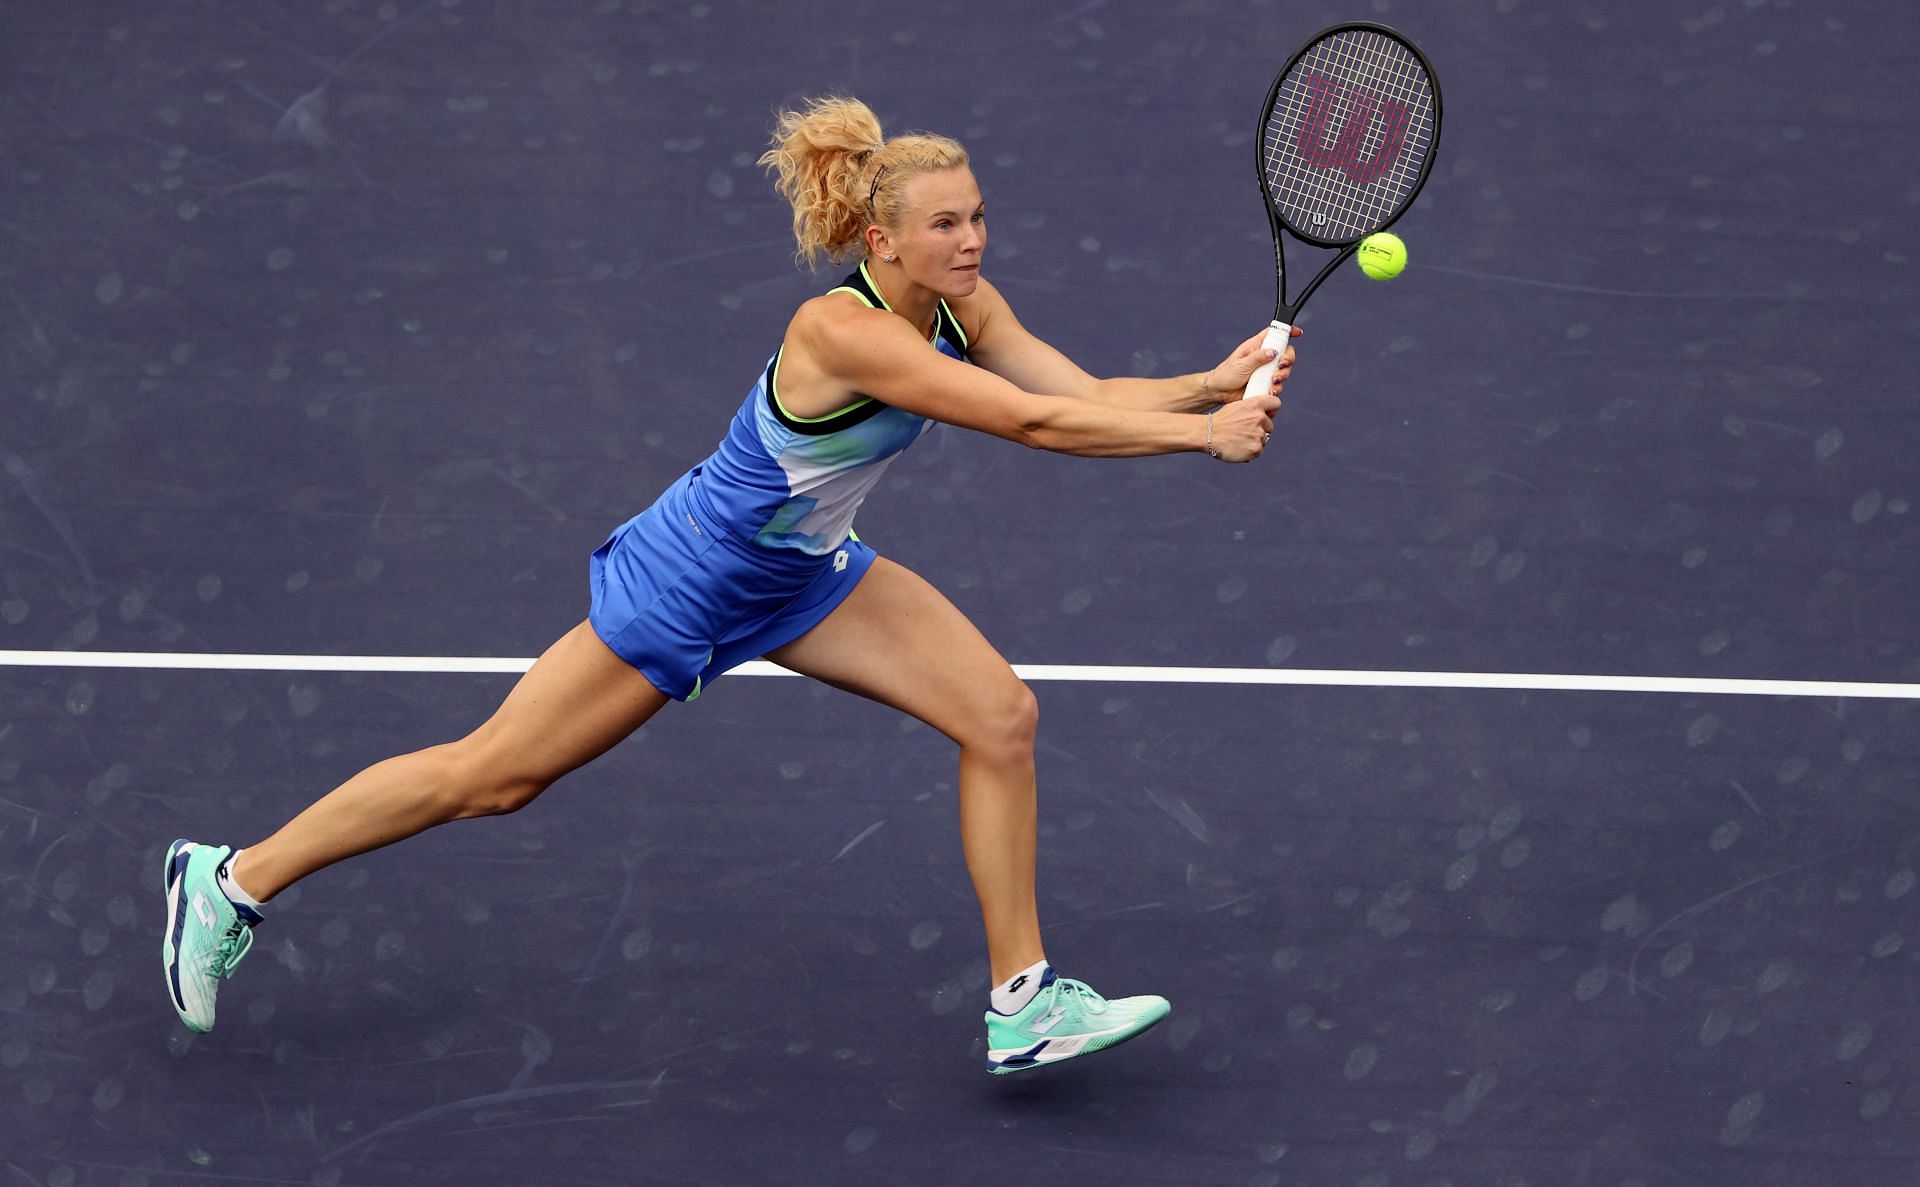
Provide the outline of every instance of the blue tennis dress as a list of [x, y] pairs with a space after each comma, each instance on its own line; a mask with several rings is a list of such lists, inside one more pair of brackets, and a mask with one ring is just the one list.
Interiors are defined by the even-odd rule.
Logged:
[[[935, 423], [867, 397], [820, 418], [795, 418], [780, 403], [777, 387], [781, 355], [776, 350], [715, 452], [668, 487], [651, 507], [615, 530], [590, 559], [591, 623], [601, 640], [667, 695], [685, 702], [730, 668], [791, 642], [822, 621], [850, 593], [877, 555], [852, 533], [854, 514], [891, 462]], [[969, 357], [966, 334], [944, 300], [937, 307], [933, 347], [963, 362]], [[831, 292], [850, 292], [872, 308], [888, 307], [864, 264]]]

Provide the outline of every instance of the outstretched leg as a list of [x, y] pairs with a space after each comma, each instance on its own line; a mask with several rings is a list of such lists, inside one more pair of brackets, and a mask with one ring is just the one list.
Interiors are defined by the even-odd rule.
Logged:
[[516, 685], [494, 716], [466, 739], [376, 763], [310, 806], [268, 839], [241, 852], [180, 840], [169, 847], [163, 871], [168, 923], [161, 954], [174, 1006], [187, 1027], [204, 1033], [214, 1026], [218, 983], [230, 976], [252, 945], [252, 928], [262, 917], [254, 907], [322, 867], [458, 818], [508, 812], [528, 803], [552, 782], [606, 751], [650, 718], [668, 701], [643, 675], [613, 654], [585, 622], [557, 641]]
[[790, 669], [907, 712], [959, 743], [960, 838], [983, 917], [993, 978], [997, 983], [1044, 959], [1035, 894], [1037, 812], [1034, 754], [1038, 709], [1032, 693], [968, 619], [929, 583], [904, 567], [880, 557], [840, 607], [800, 639], [769, 654], [768, 658]]
[[266, 840], [247, 848], [231, 874], [240, 887], [263, 903], [304, 876], [340, 860], [375, 849], [454, 819], [511, 812], [527, 804], [555, 780], [601, 755], [643, 724], [668, 701], [640, 672], [611, 652], [584, 621], [550, 647], [515, 686], [488, 722], [461, 740], [376, 763], [310, 806]]

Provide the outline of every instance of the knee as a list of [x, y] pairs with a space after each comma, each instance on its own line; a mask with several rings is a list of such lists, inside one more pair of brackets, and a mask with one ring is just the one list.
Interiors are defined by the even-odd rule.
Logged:
[[1009, 702], [1008, 723], [1010, 734], [1018, 739], [1025, 749], [1031, 750], [1036, 738], [1039, 719], [1039, 704], [1036, 696], [1028, 685], [1016, 678]]
[[515, 812], [529, 804], [550, 785], [546, 782], [523, 776], [513, 777], [501, 776], [480, 784], [477, 793], [469, 798], [466, 816], [501, 815]]
[[503, 756], [490, 751], [483, 738], [475, 737], [448, 746], [448, 773], [443, 797], [454, 819], [513, 813], [533, 802], [552, 781], [524, 771]]
[[1009, 674], [1008, 679], [984, 696], [976, 711], [971, 740], [963, 743], [985, 752], [1023, 761], [1031, 758], [1037, 733], [1039, 710], [1037, 698], [1026, 684]]

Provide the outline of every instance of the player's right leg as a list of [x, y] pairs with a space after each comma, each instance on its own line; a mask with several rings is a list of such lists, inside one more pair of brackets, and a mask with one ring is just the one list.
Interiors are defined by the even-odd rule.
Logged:
[[246, 900], [263, 903], [308, 873], [452, 820], [515, 811], [557, 779], [605, 752], [648, 720], [669, 701], [642, 673], [609, 650], [587, 623], [579, 624], [540, 657], [487, 722], [463, 740], [375, 763], [306, 809], [266, 840], [245, 849], [241, 861], [229, 864], [233, 849], [181, 840], [170, 846], [163, 875], [168, 927], [163, 949], [170, 995], [184, 1022], [198, 1032], [212, 1029], [217, 988], [246, 954], [259, 913]]

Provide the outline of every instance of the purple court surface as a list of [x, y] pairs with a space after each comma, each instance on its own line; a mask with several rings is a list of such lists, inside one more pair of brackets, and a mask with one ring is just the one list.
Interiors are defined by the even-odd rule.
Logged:
[[[1920, 438], [1912, 350], [1920, 335], [1920, 16], [1897, 0], [1441, 0], [747, 4], [718, 0], [3, 0], [0, 13], [0, 1184], [1070, 1184], [1391, 1187], [1908, 1187], [1920, 1174]], [[1111, 994], [1164, 993], [1173, 1017], [1133, 1045], [1017, 1078], [984, 1075], [985, 952], [956, 834], [953, 747], [933, 731], [849, 695], [797, 680], [730, 676], [512, 817], [455, 825], [320, 873], [278, 901], [206, 1037], [178, 1025], [160, 979], [160, 855], [175, 836], [246, 843], [370, 761], [465, 733], [507, 692], [512, 672], [141, 669], [156, 653], [529, 658], [585, 614], [587, 553], [716, 442], [798, 303], [839, 276], [795, 268], [786, 210], [756, 162], [778, 106], [830, 91], [861, 96], [894, 132], [930, 127], [967, 143], [990, 208], [987, 269], [1029, 326], [1097, 374], [1169, 374], [1209, 366], [1269, 317], [1272, 269], [1250, 145], [1267, 80], [1309, 32], [1350, 17], [1393, 23], [1428, 50], [1447, 104], [1435, 175], [1399, 229], [1413, 264], [1391, 285], [1346, 267], [1315, 296], [1271, 451], [1257, 465], [1067, 459], [944, 428], [906, 454], [866, 505], [860, 535], [946, 590], [1014, 663], [1100, 669], [1041, 682], [1042, 912], [1055, 964]], [[1231, 684], [1229, 668], [1439, 674], [1433, 682]], [[1121, 682], [1154, 665], [1220, 670], [1212, 683]], [[1550, 675], [1533, 688], [1468, 688], [1464, 672]]]

